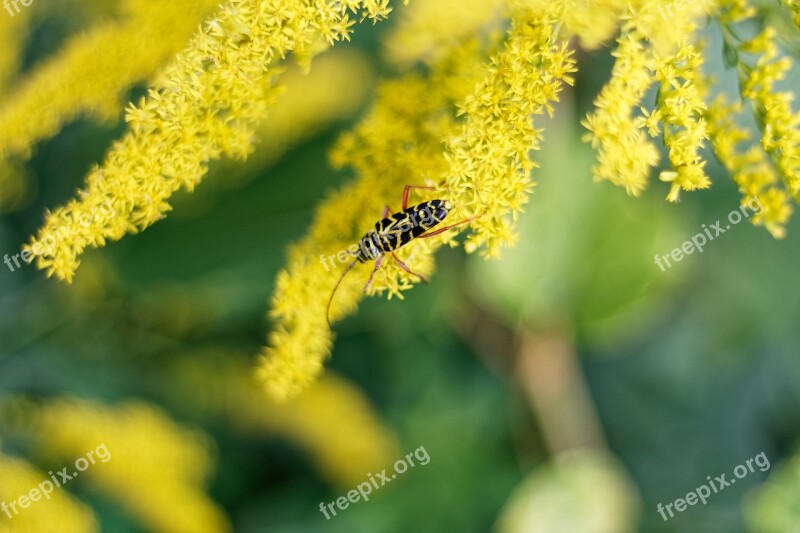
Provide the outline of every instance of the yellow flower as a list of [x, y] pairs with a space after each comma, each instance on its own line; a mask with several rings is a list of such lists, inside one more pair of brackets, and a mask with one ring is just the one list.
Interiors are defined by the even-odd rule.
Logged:
[[[178, 189], [193, 190], [206, 173], [208, 162], [223, 156], [244, 158], [252, 149], [254, 130], [275, 94], [274, 81], [279, 70], [273, 63], [292, 51], [307, 52], [348, 37], [351, 25], [350, 12], [357, 12], [376, 21], [388, 15], [388, 0], [283, 0], [272, 2], [253, 0], [231, 0], [212, 18], [207, 21], [185, 50], [160, 74], [158, 88], [151, 90], [138, 106], [129, 105], [126, 116], [132, 130], [112, 148], [104, 164], [90, 172], [79, 198], [48, 214], [44, 225], [26, 249], [37, 258], [37, 266], [69, 282], [79, 264], [79, 257], [88, 246], [101, 247], [110, 239], [118, 240], [128, 233], [140, 231], [163, 218], [170, 209], [168, 200]], [[98, 216], [103, 207], [109, 215]]]
[[556, 102], [565, 82], [571, 85], [575, 64], [566, 43], [558, 41], [558, 25], [562, 6], [556, 1], [548, 11], [521, 10], [512, 20], [512, 27], [503, 51], [493, 57], [484, 78], [459, 108], [466, 118], [462, 123], [459, 134], [448, 141], [446, 156], [450, 164], [442, 193], [448, 196], [458, 208], [462, 217], [479, 217], [469, 224], [472, 231], [464, 246], [469, 253], [484, 247], [484, 256], [499, 259], [502, 247], [514, 244], [514, 223], [532, 189], [531, 172], [536, 165], [530, 158], [530, 152], [539, 148], [542, 132], [535, 129], [532, 116], [553, 113], [551, 102]]
[[[562, 18], [564, 27], [579, 38], [581, 46], [588, 49], [599, 48], [613, 38], [619, 26], [620, 20], [628, 4], [628, 0], [565, 0]], [[523, 0], [528, 4], [535, 6], [540, 6], [551, 0]]]
[[[336, 375], [328, 373], [293, 400], [279, 404], [270, 399], [252, 375], [252, 370], [246, 359], [226, 350], [213, 350], [208, 353], [189, 353], [170, 369], [167, 377], [173, 385], [178, 398], [185, 399], [185, 407], [202, 416], [209, 416], [232, 428], [235, 432], [248, 438], [265, 436], [291, 441], [313, 462], [322, 477], [337, 487], [350, 488], [364, 479], [367, 472], [378, 472], [395, 458], [400, 451], [395, 437], [382, 421], [371, 402], [355, 385]], [[197, 391], [203, 389], [206, 393], [198, 397]]]
[[155, 3], [148, 0], [125, 0], [125, 11], [120, 20], [113, 20], [99, 24], [85, 34], [77, 35], [67, 42], [60, 53], [42, 63], [0, 102], [0, 157], [15, 155], [27, 157], [35, 144], [56, 134], [64, 125], [83, 115], [90, 115], [101, 120], [115, 120], [120, 116], [122, 95], [135, 83], [146, 80], [168, 59], [183, 48], [199, 23], [219, 4], [219, 0], [182, 0]]
[[[646, 188], [651, 170], [659, 161], [659, 155], [655, 146], [642, 129], [643, 121], [633, 116], [633, 110], [639, 108], [644, 96], [654, 80], [653, 72], [655, 65], [651, 52], [643, 40], [632, 33], [626, 33], [618, 39], [618, 48], [612, 53], [616, 59], [609, 82], [605, 86], [595, 101], [596, 110], [581, 123], [590, 131], [584, 137], [597, 151], [598, 164], [592, 169], [596, 180], [607, 180], [615, 185], [624, 187], [630, 195], [637, 196]], [[651, 122], [649, 128], [652, 132], [655, 127]]]
[[791, 59], [780, 56], [775, 40], [777, 35], [773, 28], [767, 27], [758, 37], [742, 45], [742, 50], [750, 53], [761, 54], [753, 68], [743, 66], [746, 76], [742, 88], [742, 96], [751, 103], [762, 131], [761, 144], [764, 150], [771, 156], [789, 191], [796, 199], [800, 197], [800, 112], [796, 112], [792, 109], [793, 93], [775, 90], [775, 84], [785, 78], [792, 65]]
[[775, 168], [771, 165], [767, 154], [758, 146], [752, 146], [743, 153], [739, 153], [738, 144], [751, 140], [749, 132], [737, 124], [736, 117], [740, 115], [742, 108], [741, 103], [728, 104], [724, 97], [718, 97], [707, 110], [706, 114], [712, 146], [719, 161], [729, 171], [743, 196], [741, 205], [753, 205], [760, 204], [760, 210], [750, 218], [755, 226], [763, 225], [775, 238], [785, 237], [785, 225], [793, 212], [789, 196], [781, 187]]
[[394, 29], [385, 43], [386, 55], [392, 62], [407, 65], [421, 60], [431, 64], [435, 64], [447, 57], [453, 48], [457, 47], [467, 38], [475, 34], [479, 34], [500, 22], [505, 14], [509, 0], [416, 0], [397, 17]]
[[[52, 481], [47, 473], [39, 470], [22, 460], [0, 454], [0, 501], [11, 516], [0, 510], [0, 533], [17, 533], [50, 531], [58, 523], [58, 531], [65, 533], [91, 533], [99, 531], [99, 525], [90, 509], [78, 501], [64, 488], [54, 488]], [[28, 505], [23, 510], [17, 502], [21, 496], [29, 496]], [[39, 501], [30, 501], [30, 494], [32, 489], [39, 491]], [[42, 491], [49, 491], [46, 498], [42, 496]], [[14, 502], [15, 508], [9, 506]]]
[[[704, 170], [705, 163], [699, 153], [708, 134], [702, 116], [705, 107], [699, 82], [702, 57], [691, 40], [697, 27], [697, 19], [709, 13], [713, 5], [711, 1], [700, 1], [684, 4], [682, 9], [668, 3], [647, 0], [630, 5], [614, 55], [616, 59], [611, 78], [595, 101], [596, 110], [581, 123], [590, 131], [584, 137], [598, 151], [598, 164], [593, 170], [596, 179], [609, 181], [625, 188], [630, 195], [637, 196], [646, 188], [651, 171], [660, 159], [657, 149], [645, 132], [652, 137], [662, 134], [672, 168], [661, 173], [660, 180], [671, 183], [667, 200], [678, 201], [680, 190], [694, 190], [708, 187], [711, 183]], [[659, 95], [654, 109], [649, 110], [641, 104], [653, 82], [659, 83]]]
[[[338, 49], [316, 58], [311, 72], [306, 73], [297, 67], [288, 69], [281, 81], [286, 91], [279, 96], [256, 132], [259, 142], [257, 151], [248, 158], [247, 166], [264, 166], [275, 162], [288, 148], [313, 135], [332, 122], [349, 118], [364, 101], [372, 75], [368, 62], [362, 54], [346, 49]], [[229, 173], [225, 172], [226, 181], [230, 179]]]
[[18, 415], [18, 430], [31, 437], [35, 450], [66, 465], [96, 450], [95, 462], [79, 474], [91, 487], [119, 503], [145, 528], [152, 531], [172, 531], [215, 532], [228, 531], [230, 527], [222, 509], [206, 496], [204, 487], [212, 466], [210, 443], [204, 434], [179, 426], [154, 407], [140, 403], [130, 403], [113, 408], [81, 400], [63, 398], [36, 405], [19, 402], [6, 407]]
[[[570, 82], [574, 64], [565, 45], [557, 40], [558, 4], [553, 4], [551, 10], [543, 13], [525, 9], [518, 11], [504, 46], [483, 69], [474, 56], [480, 50], [471, 39], [433, 67], [428, 79], [413, 74], [382, 86], [375, 107], [350, 136], [346, 135], [332, 156], [335, 164], [354, 166], [360, 179], [329, 199], [320, 208], [308, 236], [290, 250], [287, 269], [278, 275], [271, 316], [277, 322], [261, 360], [259, 374], [273, 398], [282, 399], [295, 395], [309, 385], [322, 370], [323, 359], [329, 355], [333, 339], [325, 317], [327, 302], [343, 268], [334, 255], [356, 241], [378, 218], [384, 204], [396, 205], [403, 185], [427, 180], [439, 189], [428, 197], [449, 198], [456, 207], [451, 220], [480, 216], [469, 224], [473, 232], [465, 245], [470, 252], [481, 248], [489, 256], [498, 256], [501, 248], [514, 242], [513, 219], [527, 200], [531, 185], [529, 174], [534, 165], [528, 153], [539, 145], [540, 135], [531, 122], [531, 116], [551, 111], [550, 102], [556, 99], [563, 82]], [[432, 274], [434, 250], [443, 243], [452, 243], [452, 234], [431, 239], [417, 240], [397, 252], [401, 259], [425, 276]], [[418, 281], [389, 260], [376, 274], [371, 292], [398, 295]], [[355, 309], [368, 271], [364, 269], [344, 280], [330, 309], [334, 320]], [[460, 121], [455, 117], [453, 104], [459, 101]]]
[[[795, 93], [776, 90], [776, 86], [793, 66], [789, 57], [781, 57], [776, 41], [778, 32], [770, 26], [766, 26], [760, 34], [749, 40], [741, 41], [732, 25], [755, 15], [754, 11], [743, 8], [741, 0], [724, 0], [721, 4], [720, 22], [728, 63], [738, 68], [741, 98], [752, 110], [761, 133], [760, 146], [751, 146], [740, 155], [736, 150], [736, 144], [750, 139], [749, 133], [736, 125], [732, 117], [741, 110], [741, 105], [731, 106], [719, 98], [709, 114], [715, 151], [719, 159], [729, 170], [743, 195], [743, 203], [758, 200], [763, 209], [752, 219], [755, 225], [764, 225], [774, 237], [781, 238], [786, 234], [785, 226], [792, 213], [791, 198], [800, 199], [800, 113], [791, 109]], [[743, 54], [753, 54], [758, 56], [753, 65], [744, 59]]]
[[704, 116], [706, 105], [703, 99], [703, 88], [699, 86], [701, 82], [700, 71], [703, 63], [702, 56], [694, 45], [684, 42], [674, 55], [659, 62], [656, 68], [656, 78], [660, 84], [657, 104], [660, 118], [663, 124], [663, 135], [664, 143], [669, 151], [669, 160], [674, 171], [662, 172], [660, 180], [672, 183], [667, 199], [673, 202], [677, 201], [681, 190], [690, 191], [709, 187], [711, 182], [704, 170], [706, 162], [702, 158], [699, 153], [708, 135]]

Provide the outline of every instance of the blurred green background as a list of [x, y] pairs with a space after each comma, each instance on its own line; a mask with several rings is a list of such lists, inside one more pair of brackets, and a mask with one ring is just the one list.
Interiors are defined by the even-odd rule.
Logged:
[[[665, 203], [666, 186], [655, 181], [641, 199], [591, 179], [592, 149], [581, 143], [578, 123], [609, 74], [613, 58], [606, 49], [579, 53], [580, 73], [546, 130], [534, 195], [521, 222], [521, 244], [501, 262], [487, 263], [454, 250], [442, 250], [433, 282], [409, 292], [405, 301], [366, 300], [357, 315], [337, 325], [338, 339], [327, 368], [362, 390], [384, 427], [399, 441], [395, 460], [423, 445], [432, 459], [327, 522], [318, 507], [343, 495], [355, 485], [335, 483], [320, 472], [308, 451], [280, 432], [240, 432], [211, 407], [217, 362], [250, 367], [270, 327], [265, 311], [287, 245], [303, 235], [324, 193], [353, 177], [330, 169], [326, 152], [370, 104], [371, 88], [365, 85], [360, 110], [330, 124], [268, 165], [248, 165], [245, 178], [229, 183], [227, 163], [218, 165], [194, 195], [181, 195], [171, 216], [144, 232], [87, 254], [73, 286], [62, 285], [29, 266], [15, 272], [0, 268], [0, 397], [5, 406], [72, 395], [109, 406], [136, 399], [159, 407], [170, 419], [209, 435], [214, 461], [207, 492], [223, 509], [235, 531], [252, 532], [562, 531], [796, 531], [800, 520], [800, 480], [796, 468], [779, 477], [783, 465], [794, 455], [800, 428], [799, 313], [800, 222], [793, 220], [784, 241], [776, 241], [764, 230], [743, 222], [663, 274], [653, 261], [739, 206], [738, 192], [722, 170], [712, 166], [713, 189], [684, 195], [678, 205]], [[41, 223], [44, 210], [67, 201], [125, 126], [78, 121], [38, 147], [27, 168], [35, 187], [24, 205], [0, 218], [0, 253], [15, 253]], [[665, 523], [655, 507], [672, 501], [763, 451], [773, 468], [756, 472]], [[103, 531], [123, 533], [149, 529], [134, 515], [80, 479], [67, 488], [93, 509]], [[25, 54], [24, 73], [81, 26], [68, 18], [49, 20], [34, 31]], [[7, 414], [0, 418], [1, 451], [46, 468], [50, 460], [38, 452], [20, 423]], [[380, 58], [381, 38], [393, 25], [360, 25], [348, 47], [367, 58], [376, 78], [393, 75]], [[719, 36], [709, 31], [709, 69], [725, 80]], [[601, 451], [573, 462], [553, 462], [564, 451], [585, 445]], [[529, 523], [514, 514], [540, 513]], [[779, 485], [764, 493], [768, 475]]]

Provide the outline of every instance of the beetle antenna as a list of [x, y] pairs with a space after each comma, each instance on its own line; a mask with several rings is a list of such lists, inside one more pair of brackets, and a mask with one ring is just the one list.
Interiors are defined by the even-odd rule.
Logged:
[[359, 261], [356, 259], [354, 259], [345, 270], [339, 279], [332, 293], [327, 306], [326, 317], [329, 328], [331, 328], [330, 315], [330, 309], [333, 298], [340, 285], [344, 278], [355, 265]]

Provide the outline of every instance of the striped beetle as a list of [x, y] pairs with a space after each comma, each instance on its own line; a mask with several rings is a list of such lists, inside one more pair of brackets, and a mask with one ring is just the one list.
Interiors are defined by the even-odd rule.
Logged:
[[340, 277], [332, 293], [327, 306], [327, 320], [330, 327], [329, 313], [333, 298], [343, 279], [357, 263], [364, 263], [375, 260], [374, 268], [364, 288], [364, 292], [368, 291], [376, 272], [380, 269], [387, 254], [389, 254], [398, 266], [408, 273], [419, 278], [424, 283], [428, 282], [427, 277], [412, 271], [394, 252], [416, 238], [429, 238], [440, 234], [454, 227], [468, 223], [478, 217], [474, 217], [428, 232], [442, 222], [453, 208], [449, 201], [437, 199], [428, 201], [409, 207], [408, 198], [411, 189], [435, 190], [435, 187], [407, 185], [404, 189], [402, 199], [402, 211], [389, 215], [391, 210], [388, 205], [384, 207], [382, 219], [358, 241], [357, 250], [348, 252], [355, 257]]

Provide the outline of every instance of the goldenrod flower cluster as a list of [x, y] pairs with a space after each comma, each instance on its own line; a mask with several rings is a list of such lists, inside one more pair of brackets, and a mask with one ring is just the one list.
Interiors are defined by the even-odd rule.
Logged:
[[387, 59], [397, 64], [408, 65], [422, 60], [432, 65], [442, 60], [467, 38], [482, 33], [496, 25], [505, 17], [509, 0], [441, 0], [437, 1], [413, 1], [399, 18], [385, 45]]
[[101, 23], [87, 33], [77, 35], [64, 45], [63, 49], [34, 70], [0, 102], [0, 157], [15, 155], [27, 157], [34, 144], [58, 133], [64, 125], [83, 114], [102, 120], [116, 120], [120, 114], [122, 97], [129, 87], [150, 77], [167, 60], [183, 48], [199, 23], [219, 4], [219, 0], [174, 0], [170, 2], [154, 2], [147, 0], [124, 0], [119, 19]]
[[[366, 472], [376, 472], [390, 464], [399, 453], [399, 447], [395, 437], [382, 421], [367, 397], [353, 384], [331, 373], [326, 374], [291, 401], [278, 404], [266, 394], [263, 388], [254, 380], [247, 359], [233, 358], [231, 352], [219, 350], [206, 356], [192, 352], [190, 364], [175, 365], [170, 377], [174, 390], [195, 413], [214, 418], [227, 425], [240, 435], [278, 438], [292, 442], [307, 456], [325, 479], [335, 486], [349, 488], [362, 481]], [[198, 397], [198, 389], [203, 389], [206, 393]]]
[[[54, 488], [46, 500], [40, 493], [38, 501], [29, 501], [25, 509], [16, 504], [17, 515], [9, 506], [9, 511], [13, 517], [9, 519], [5, 512], [0, 512], [0, 533], [22, 533], [52, 531], [56, 524], [60, 533], [93, 533], [99, 531], [99, 526], [91, 510], [72, 496], [64, 489]], [[23, 460], [10, 457], [0, 453], [0, 503], [18, 502], [19, 497], [29, 495], [32, 489], [37, 489], [44, 481], [51, 481], [48, 473], [37, 469]]]
[[608, 180], [615, 185], [624, 187], [633, 196], [640, 194], [646, 187], [651, 170], [660, 158], [655, 145], [642, 127], [642, 120], [632, 114], [639, 107], [645, 94], [653, 82], [654, 61], [644, 40], [632, 33], [627, 33], [618, 39], [618, 45], [613, 55], [616, 59], [610, 80], [602, 90], [595, 102], [596, 110], [581, 123], [590, 131], [585, 137], [597, 151], [598, 164], [592, 169], [597, 180]]
[[720, 96], [709, 106], [707, 117], [712, 145], [716, 156], [731, 174], [741, 193], [743, 206], [757, 198], [763, 208], [752, 216], [753, 223], [758, 226], [762, 225], [777, 239], [785, 236], [785, 226], [792, 212], [792, 207], [789, 196], [781, 186], [777, 173], [763, 149], [759, 145], [751, 146], [743, 151], [738, 148], [740, 144], [751, 140], [750, 131], [737, 123], [737, 117], [741, 116], [743, 105], [739, 102], [730, 105], [724, 97]]
[[[707, 140], [748, 201], [757, 197], [765, 209], [752, 219], [779, 238], [791, 213], [790, 198], [800, 199], [800, 115], [792, 109], [793, 93], [775, 89], [792, 64], [778, 53], [776, 32], [768, 27], [755, 40], [739, 41], [735, 26], [757, 14], [748, 0], [553, 0], [416, 0], [420, 3], [401, 17], [385, 48], [396, 66], [407, 69], [420, 60], [424, 68], [380, 85], [373, 109], [332, 151], [334, 165], [353, 168], [358, 178], [322, 203], [308, 235], [290, 249], [287, 268], [278, 275], [271, 314], [276, 326], [263, 352], [258, 372], [271, 396], [280, 399], [296, 395], [318, 376], [334, 340], [325, 318], [325, 308], [346, 264], [336, 258], [375, 224], [386, 204], [396, 212], [403, 184], [425, 184], [436, 190], [416, 195], [414, 202], [440, 197], [455, 205], [447, 223], [469, 220], [469, 224], [430, 240], [417, 239], [397, 252], [399, 258], [425, 277], [434, 271], [433, 253], [442, 245], [456, 246], [455, 234], [466, 229], [465, 250], [495, 258], [516, 240], [515, 221], [532, 191], [535, 163], [530, 156], [543, 136], [532, 120], [542, 113], [549, 114], [575, 69], [570, 40], [595, 48], [615, 39], [613, 72], [583, 123], [598, 159], [593, 174], [639, 196], [660, 164], [660, 180], [669, 184], [668, 201], [677, 202], [681, 193], [711, 186], [702, 152]], [[70, 281], [84, 250], [144, 229], [167, 215], [171, 195], [179, 189], [191, 191], [205, 175], [210, 161], [223, 157], [243, 158], [253, 150], [259, 122], [280, 90], [284, 58], [291, 53], [306, 68], [311, 57], [349, 35], [352, 13], [378, 21], [389, 14], [388, 0], [231, 0], [206, 22], [181, 54], [159, 73], [147, 97], [126, 111], [131, 131], [113, 146], [104, 163], [91, 172], [77, 199], [48, 214], [44, 226], [28, 247], [48, 274]], [[724, 35], [726, 60], [739, 69], [742, 97], [753, 110], [761, 130], [760, 146], [740, 149], [749, 138], [722, 99], [708, 105], [711, 83], [703, 76], [704, 50], [695, 33], [705, 20], [717, 20]], [[117, 79], [102, 91], [104, 98], [82, 100], [82, 112], [112, 113], [111, 97], [134, 78], [145, 76], [176, 42], [142, 54], [139, 68], [113, 70]], [[15, 150], [21, 151], [54, 131], [78, 110], [75, 94], [52, 119], [37, 118], [27, 135], [17, 119], [9, 122], [19, 140]], [[389, 259], [376, 274], [369, 293], [399, 297], [419, 280]], [[358, 265], [342, 283], [331, 306], [331, 317], [338, 319], [356, 309], [369, 268]], [[196, 18], [211, 5], [200, 2], [193, 13]], [[662, 164], [657, 136], [668, 154]], [[145, 0], [127, 0], [132, 12]], [[782, 0], [796, 14], [796, 0]], [[744, 58], [757, 55], [753, 65]]]
[[[384, 205], [398, 210], [403, 186], [446, 174], [449, 165], [443, 154], [443, 140], [456, 133], [453, 101], [461, 101], [471, 92], [482, 76], [482, 63], [476, 53], [477, 43], [471, 41], [433, 66], [430, 78], [413, 73], [380, 85], [373, 108], [355, 129], [341, 138], [330, 157], [336, 167], [352, 166], [359, 179], [328, 198], [318, 210], [309, 233], [303, 240], [290, 248], [287, 269], [278, 274], [271, 315], [276, 324], [261, 360], [258, 373], [273, 398], [282, 399], [295, 395], [309, 385], [322, 370], [323, 359], [331, 352], [333, 335], [326, 321], [325, 310], [334, 287], [345, 266], [334, 255], [352, 244], [380, 218]], [[336, 319], [354, 310], [369, 272], [367, 267], [355, 269], [342, 283], [331, 306], [331, 319]], [[390, 261], [376, 273], [372, 290], [400, 297], [416, 280]], [[420, 274], [429, 275], [433, 272], [432, 250], [444, 239], [419, 241], [398, 251], [398, 256]]]
[[[38, 258], [37, 264], [51, 275], [70, 281], [79, 263], [79, 256], [87, 246], [99, 247], [128, 233], [140, 231], [164, 217], [170, 209], [168, 198], [179, 189], [192, 190], [206, 173], [208, 162], [223, 156], [243, 158], [253, 149], [253, 131], [274, 96], [275, 77], [280, 70], [274, 63], [293, 51], [308, 55], [348, 36], [351, 24], [350, 13], [357, 12], [374, 20], [382, 19], [389, 13], [388, 0], [283, 0], [279, 1], [231, 0], [206, 22], [185, 50], [158, 76], [159, 84], [136, 106], [128, 106], [126, 117], [132, 130], [112, 148], [104, 164], [91, 172], [78, 198], [48, 214], [45, 224], [27, 249]], [[100, 217], [94, 215], [101, 206], [110, 206], [114, 216]], [[92, 220], [87, 224], [76, 223], [82, 220]]]
[[[589, 132], [585, 137], [598, 152], [598, 164], [593, 170], [597, 180], [607, 180], [626, 189], [629, 194], [636, 196], [646, 188], [650, 174], [660, 160], [659, 152], [651, 139], [663, 133], [663, 142], [668, 149], [671, 169], [661, 173], [660, 180], [672, 183], [667, 200], [678, 201], [680, 191], [707, 188], [711, 183], [704, 170], [705, 163], [699, 153], [707, 136], [706, 125], [702, 116], [706, 107], [702, 97], [701, 77], [702, 57], [691, 39], [697, 27], [696, 19], [711, 10], [710, 2], [699, 1], [686, 4], [683, 10], [673, 12], [671, 7], [654, 0], [631, 4], [624, 16], [625, 21], [614, 55], [616, 59], [611, 79], [595, 101], [596, 110], [582, 122]], [[651, 110], [641, 104], [653, 83], [659, 83], [658, 98]]]
[[205, 495], [204, 487], [212, 466], [209, 441], [203, 434], [177, 425], [159, 410], [146, 404], [134, 403], [111, 407], [76, 399], [57, 399], [37, 406], [22, 403], [12, 406], [21, 415], [20, 428], [32, 435], [32, 442], [40, 452], [58, 463], [69, 464], [104, 443], [110, 457], [107, 462], [98, 461], [80, 474], [80, 478], [127, 510], [145, 528], [152, 531], [174, 531], [217, 532], [229, 530], [229, 524], [222, 510]]
[[702, 55], [694, 45], [683, 42], [674, 56], [659, 62], [656, 68], [656, 78], [659, 84], [656, 109], [647, 120], [658, 119], [663, 125], [663, 140], [669, 151], [669, 160], [673, 170], [661, 172], [660, 179], [672, 184], [666, 199], [673, 202], [678, 201], [680, 190], [689, 191], [708, 188], [711, 182], [704, 169], [706, 162], [702, 158], [699, 152], [708, 136], [704, 114], [706, 110], [706, 105], [703, 99], [703, 89], [700, 85], [701, 79], [700, 71], [703, 63]]
[[[289, 250], [288, 267], [277, 278], [271, 315], [276, 324], [258, 371], [272, 397], [283, 398], [299, 393], [321, 372], [323, 359], [330, 353], [333, 337], [326, 321], [325, 310], [332, 291], [344, 267], [334, 257], [332, 265], [321, 260], [346, 248], [379, 219], [384, 202], [397, 208], [403, 184], [421, 168], [430, 168], [430, 162], [437, 162], [439, 170], [447, 167], [442, 155], [441, 136], [450, 130], [450, 122], [430, 118], [442, 108], [445, 97], [441, 88], [436, 90], [418, 76], [410, 75], [400, 80], [383, 84], [375, 106], [353, 135], [345, 136], [334, 154], [334, 163], [343, 164], [346, 160], [358, 169], [374, 169], [367, 173], [360, 173], [358, 182], [348, 186], [329, 198], [318, 210], [308, 236]], [[353, 311], [369, 272], [365, 269], [355, 269], [349, 277], [344, 279], [331, 308], [332, 320]], [[400, 253], [401, 258], [414, 263], [415, 271], [430, 275], [433, 266], [428, 257], [410, 248], [410, 253]], [[396, 294], [411, 285], [407, 278], [395, 282], [388, 288]], [[387, 287], [385, 270], [376, 274], [376, 287]], [[365, 147], [360, 142], [368, 138], [371, 143]]]
[[[564, 43], [557, 41], [558, 3], [551, 12], [519, 9], [503, 49], [492, 57], [485, 68], [474, 58], [481, 48], [471, 39], [435, 66], [430, 77], [408, 76], [394, 83], [385, 84], [374, 108], [352, 135], [346, 135], [334, 153], [334, 163], [354, 166], [360, 179], [324, 203], [307, 238], [291, 250], [288, 270], [279, 275], [271, 314], [278, 324], [264, 353], [259, 373], [272, 396], [283, 399], [299, 392], [321, 372], [323, 359], [329, 354], [333, 338], [325, 319], [326, 304], [342, 268], [326, 269], [317, 257], [345, 249], [378, 219], [382, 203], [396, 206], [401, 189], [414, 175], [439, 187], [436, 196], [450, 199], [456, 208], [452, 218], [479, 217], [469, 224], [473, 231], [465, 245], [471, 252], [482, 248], [486, 255], [497, 257], [502, 247], [513, 242], [513, 222], [531, 190], [530, 172], [534, 166], [528, 153], [537, 147], [541, 136], [532, 124], [531, 116], [551, 111], [563, 83], [570, 82], [574, 64]], [[414, 242], [397, 252], [402, 260], [427, 277], [433, 270], [432, 252], [443, 243], [452, 242], [452, 235]], [[371, 291], [398, 295], [418, 281], [389, 260], [375, 276]], [[355, 309], [367, 270], [344, 281], [330, 310], [335, 319]], [[464, 116], [459, 122], [456, 113]]]
[[[729, 171], [743, 196], [742, 203], [746, 204], [757, 197], [763, 209], [752, 218], [755, 225], [763, 225], [776, 239], [785, 236], [785, 226], [793, 211], [791, 198], [800, 199], [800, 113], [793, 111], [791, 105], [794, 95], [789, 92], [777, 92], [774, 85], [784, 78], [791, 65], [789, 58], [779, 58], [775, 30], [768, 26], [757, 37], [740, 43], [734, 30], [735, 25], [756, 16], [755, 9], [739, 0], [728, 0], [721, 4], [720, 21], [729, 62], [738, 69], [742, 99], [752, 111], [761, 132], [760, 146], [750, 142], [748, 148], [740, 149], [738, 145], [751, 141], [751, 132], [738, 124], [743, 110], [743, 103], [729, 104], [725, 97], [719, 96], [709, 108], [707, 114], [710, 135], [715, 154], [719, 160]], [[743, 57], [754, 54], [759, 56], [752, 67]]]
[[780, 57], [775, 40], [776, 36], [774, 28], [767, 27], [758, 37], [742, 45], [742, 51], [760, 55], [753, 69], [743, 66], [746, 74], [742, 89], [742, 95], [753, 107], [762, 130], [761, 146], [772, 157], [778, 170], [783, 177], [787, 190], [796, 198], [800, 198], [800, 112], [794, 112], [791, 105], [795, 95], [787, 91], [775, 91], [775, 84], [784, 79], [792, 64], [788, 57]]
[[530, 152], [539, 148], [542, 133], [534, 127], [532, 116], [553, 113], [552, 102], [556, 102], [565, 82], [571, 85], [575, 64], [566, 42], [559, 42], [557, 26], [560, 14], [557, 2], [551, 10], [541, 12], [523, 9], [512, 20], [512, 26], [504, 50], [491, 59], [486, 76], [460, 106], [459, 113], [465, 115], [459, 134], [450, 140], [445, 154], [450, 164], [443, 193], [452, 199], [462, 216], [477, 217], [470, 225], [472, 231], [465, 244], [466, 251], [472, 252], [485, 246], [485, 256], [499, 258], [502, 247], [513, 243], [515, 218], [527, 201], [532, 188], [531, 173], [536, 164], [530, 159]]

